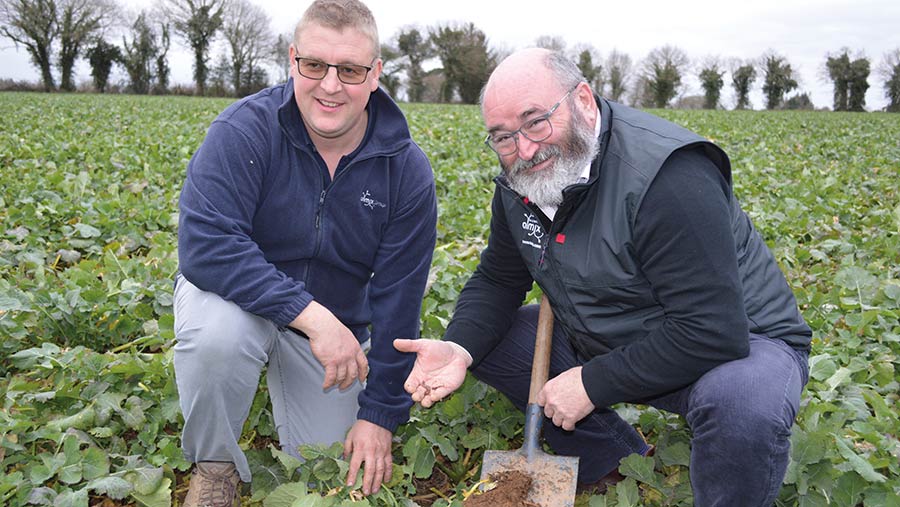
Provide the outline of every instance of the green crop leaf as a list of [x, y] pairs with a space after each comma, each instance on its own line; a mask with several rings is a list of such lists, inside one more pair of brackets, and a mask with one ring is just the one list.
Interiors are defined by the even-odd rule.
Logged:
[[253, 492], [253, 498], [260, 499], [280, 486], [290, 480], [290, 476], [296, 468], [290, 469], [290, 475], [287, 468], [271, 457], [276, 452], [288, 462], [292, 459], [295, 463], [300, 463], [300, 461], [270, 446], [270, 450], [251, 450], [246, 452], [252, 476], [251, 483], [251, 488]]
[[97, 447], [89, 447], [84, 451], [82, 464], [84, 479], [89, 480], [100, 478], [109, 474], [110, 464], [107, 453]]
[[273, 445], [270, 445], [269, 448], [273, 457], [275, 457], [289, 477], [304, 463], [301, 460], [277, 448]]
[[900, 496], [896, 492], [891, 490], [885, 491], [873, 491], [869, 490], [866, 493], [864, 504], [865, 507], [900, 507]]
[[835, 442], [840, 453], [850, 464], [853, 470], [855, 471], [867, 481], [879, 483], [888, 480], [885, 476], [875, 470], [872, 464], [857, 454], [844, 442], [842, 438], [835, 436]]
[[157, 488], [148, 494], [140, 493], [136, 490], [131, 495], [139, 504], [145, 507], [171, 507], [172, 492], [170, 488], [172, 480], [167, 477], [157, 483]]
[[71, 485], [81, 482], [83, 477], [83, 472], [82, 463], [78, 462], [65, 465], [58, 472], [58, 476], [61, 482]]
[[77, 429], [84, 430], [88, 429], [93, 425], [95, 418], [95, 412], [93, 407], [89, 406], [84, 408], [77, 413], [72, 415], [54, 420], [47, 423], [47, 428], [53, 431], [63, 431], [69, 429]]
[[626, 478], [626, 479], [618, 483], [615, 487], [617, 502], [617, 507], [637, 507], [640, 503], [640, 495], [638, 486], [636, 481], [631, 478]]
[[134, 488], [131, 483], [122, 478], [113, 476], [108, 476], [95, 479], [87, 483], [87, 488], [98, 494], [107, 496], [114, 500], [119, 500], [123, 499], [131, 493]]
[[134, 485], [135, 494], [144, 497], [151, 496], [158, 491], [163, 480], [163, 472], [162, 468], [148, 467], [141, 467], [125, 473], [124, 478]]
[[86, 487], [78, 491], [66, 490], [62, 491], [54, 500], [53, 505], [55, 507], [88, 507], [88, 491]]
[[837, 370], [837, 366], [834, 360], [827, 355], [823, 354], [810, 357], [809, 361], [810, 373], [811, 378], [819, 381], [823, 381], [832, 376]]
[[826, 384], [829, 388], [829, 390], [835, 390], [839, 386], [848, 383], [852, 372], [849, 368], [841, 367], [830, 377], [827, 379]]
[[831, 501], [821, 493], [817, 491], [812, 491], [798, 499], [798, 507], [832, 507], [833, 505]]
[[624, 476], [632, 477], [641, 482], [646, 483], [660, 490], [663, 485], [654, 472], [654, 459], [651, 457], [646, 457], [636, 454], [632, 454], [621, 460], [619, 470]]
[[291, 505], [291, 507], [334, 507], [334, 499], [327, 497], [324, 498], [315, 494], [310, 494], [295, 500]]
[[334, 479], [339, 475], [340, 469], [335, 459], [331, 458], [323, 458], [316, 463], [313, 467], [313, 474], [319, 481], [329, 481]]
[[684, 466], [688, 466], [690, 462], [690, 448], [686, 442], [677, 442], [670, 445], [658, 449], [657, 454], [665, 466], [673, 466], [677, 465]]
[[296, 500], [305, 496], [309, 493], [306, 485], [300, 482], [293, 482], [280, 485], [270, 494], [263, 500], [263, 507], [291, 507]]
[[864, 490], [868, 487], [868, 483], [859, 475], [853, 472], [844, 474], [838, 478], [834, 492], [834, 498], [837, 504], [851, 506], [857, 505], [862, 496]]
[[45, 487], [38, 487], [31, 490], [27, 501], [29, 504], [40, 505], [52, 505], [54, 500], [59, 494], [51, 488]]
[[431, 476], [435, 461], [435, 455], [433, 449], [426, 439], [420, 436], [416, 436], [408, 440], [403, 449], [403, 454], [413, 464], [413, 475], [418, 478], [426, 478]]
[[825, 456], [828, 441], [831, 437], [824, 433], [814, 432], [810, 433], [798, 428], [794, 430], [791, 439], [791, 460], [802, 465], [817, 463], [822, 460]]
[[79, 237], [86, 239], [99, 237], [101, 234], [100, 230], [90, 225], [82, 223], [78, 223], [74, 225], [74, 230], [78, 233]]

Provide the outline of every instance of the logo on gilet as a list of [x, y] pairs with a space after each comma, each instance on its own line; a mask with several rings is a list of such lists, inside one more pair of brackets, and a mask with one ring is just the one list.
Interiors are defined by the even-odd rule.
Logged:
[[[522, 243], [539, 249], [541, 248], [540, 242], [544, 236], [544, 232], [539, 219], [529, 212], [522, 215], [526, 218], [522, 223], [522, 229], [527, 232], [527, 237], [522, 240]], [[536, 239], [537, 243], [529, 240], [528, 237]]]

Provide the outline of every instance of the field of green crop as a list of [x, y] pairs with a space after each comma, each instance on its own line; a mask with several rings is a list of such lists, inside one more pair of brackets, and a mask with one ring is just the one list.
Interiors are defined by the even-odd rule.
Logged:
[[[119, 96], [0, 94], [0, 464], [0, 506], [49, 505], [60, 507], [139, 505], [150, 507], [180, 505], [189, 468], [179, 452], [181, 420], [172, 367], [172, 279], [176, 269], [177, 197], [188, 160], [226, 100]], [[792, 460], [777, 504], [785, 506], [900, 506], [900, 115], [837, 113], [658, 111], [666, 117], [718, 142], [732, 156], [736, 193], [777, 257], [814, 332], [811, 374], [792, 439]], [[414, 409], [412, 422], [401, 427], [394, 448], [394, 481], [368, 498], [340, 486], [348, 466], [338, 448], [304, 448], [305, 464], [278, 451], [265, 386], [261, 386], [241, 439], [254, 468], [254, 481], [242, 492], [245, 506], [460, 506], [478, 479], [482, 451], [519, 447], [522, 418], [503, 397], [470, 379], [458, 393], [430, 410]], [[495, 160], [481, 142], [483, 134], [477, 107], [467, 106], [405, 105], [413, 133], [435, 166], [440, 210], [438, 244], [423, 310], [423, 336], [440, 337], [452, 313], [453, 303], [486, 242]], [[616, 408], [658, 448], [654, 458], [628, 457], [619, 469], [628, 478], [604, 496], [578, 498], [579, 506], [692, 505], [688, 473], [690, 434], [679, 417], [642, 406], [624, 405]]]

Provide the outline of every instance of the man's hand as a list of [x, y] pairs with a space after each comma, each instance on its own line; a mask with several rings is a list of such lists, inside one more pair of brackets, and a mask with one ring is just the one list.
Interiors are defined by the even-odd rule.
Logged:
[[362, 492], [367, 496], [378, 492], [382, 483], [390, 482], [392, 474], [392, 457], [391, 453], [392, 435], [387, 429], [365, 420], [357, 420], [348, 433], [344, 445], [344, 458], [350, 457], [350, 466], [346, 482], [347, 486], [353, 486], [355, 482], [360, 467], [364, 462]]
[[345, 326], [326, 308], [313, 300], [290, 325], [306, 334], [309, 338], [312, 353], [325, 369], [323, 390], [338, 384], [342, 390], [351, 386], [356, 379], [363, 383], [368, 373], [368, 361], [353, 333]]
[[413, 369], [405, 382], [404, 387], [412, 396], [413, 401], [418, 402], [424, 407], [429, 407], [454, 391], [464, 382], [467, 367], [472, 363], [471, 356], [459, 345], [449, 342], [425, 339], [412, 340], [406, 339], [394, 339], [394, 347], [400, 352], [413, 352], [417, 354]]
[[572, 431], [576, 423], [592, 412], [595, 408], [587, 394], [581, 378], [582, 367], [578, 366], [570, 369], [550, 380], [545, 384], [538, 396], [538, 404], [544, 407], [544, 414], [551, 419], [554, 425], [561, 427], [565, 430]]

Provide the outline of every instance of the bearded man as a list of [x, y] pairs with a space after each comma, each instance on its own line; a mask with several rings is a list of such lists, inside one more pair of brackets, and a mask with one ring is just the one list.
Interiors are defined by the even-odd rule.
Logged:
[[482, 95], [482, 112], [488, 132], [486, 144], [497, 153], [503, 172], [495, 181], [490, 238], [477, 269], [463, 289], [443, 340], [394, 340], [396, 349], [417, 353], [416, 363], [404, 386], [416, 402], [428, 407], [460, 386], [467, 370], [506, 395], [520, 410], [526, 407], [538, 312], [535, 305], [521, 305], [535, 281], [551, 301], [555, 319], [550, 375], [538, 398], [547, 420], [544, 438], [558, 454], [579, 456], [579, 491], [600, 492], [618, 479], [619, 460], [632, 453], [647, 455], [653, 448], [610, 407], [621, 402], [645, 404], [682, 415], [693, 431], [690, 471], [695, 505], [773, 505], [789, 459], [791, 429], [807, 377], [811, 332], [777, 263], [733, 195], [730, 162], [722, 150], [704, 138], [660, 118], [606, 100], [594, 94], [575, 65], [561, 54], [530, 48], [510, 55], [492, 74]]

